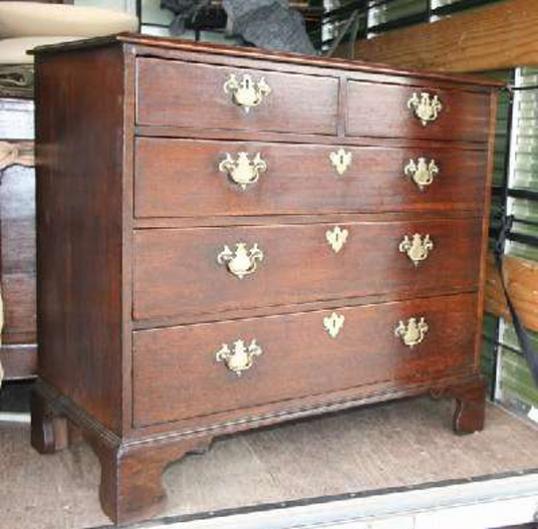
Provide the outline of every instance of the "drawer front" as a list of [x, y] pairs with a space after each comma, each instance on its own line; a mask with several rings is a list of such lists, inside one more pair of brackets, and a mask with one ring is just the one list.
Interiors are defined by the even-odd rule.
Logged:
[[[419, 383], [466, 369], [472, 366], [477, 312], [476, 295], [461, 295], [304, 313], [135, 332], [133, 342], [134, 421], [136, 426], [141, 426], [234, 410], [307, 396], [324, 394], [368, 384], [388, 382], [404, 385]], [[339, 330], [331, 336], [326, 327]], [[340, 326], [330, 325], [333, 320], [342, 322]]]
[[[139, 319], [221, 313], [227, 311], [343, 298], [357, 296], [405, 292], [408, 296], [477, 288], [481, 223], [479, 219], [445, 221], [353, 222], [334, 224], [248, 226], [224, 228], [160, 229], [135, 231], [134, 318]], [[422, 247], [425, 259], [416, 263], [407, 255], [407, 251], [416, 258]], [[422, 235], [418, 240], [413, 239], [415, 234]]]
[[[137, 124], [144, 125], [183, 127], [199, 129], [243, 130], [273, 132], [289, 132], [329, 135], [336, 134], [338, 99], [338, 82], [336, 78], [266, 71], [145, 58], [137, 60]], [[269, 88], [261, 89], [265, 85]]]
[[290, 145], [282, 144], [138, 138], [136, 143], [135, 212], [136, 217], [177, 217], [328, 213], [340, 212], [407, 211], [437, 209], [467, 209], [480, 212], [484, 201], [486, 166], [486, 152], [433, 148], [408, 148], [344, 147], [321, 145]]
[[[346, 127], [346, 132], [351, 136], [386, 137], [401, 137], [432, 140], [452, 140], [476, 142], [487, 142], [490, 113], [490, 95], [486, 94], [452, 90], [439, 90], [431, 88], [366, 83], [350, 81], [348, 85], [348, 109]], [[435, 110], [435, 96], [442, 108]], [[423, 116], [423, 120], [417, 116]]]

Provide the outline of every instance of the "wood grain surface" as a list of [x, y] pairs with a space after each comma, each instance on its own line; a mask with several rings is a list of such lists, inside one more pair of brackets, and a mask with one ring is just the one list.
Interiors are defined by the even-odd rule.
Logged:
[[[134, 332], [134, 421], [139, 426], [232, 410], [314, 394], [324, 394], [351, 387], [394, 380], [404, 384], [419, 383], [430, 377], [462, 368], [472, 362], [476, 296], [470, 294], [444, 298], [435, 298], [352, 308], [342, 307], [335, 308], [336, 313], [345, 317], [344, 325], [336, 338], [331, 338], [324, 328], [323, 321], [332, 311], [318, 311], [292, 315]], [[224, 343], [232, 345], [239, 338], [248, 343], [254, 338], [264, 352], [254, 360], [254, 365], [240, 377], [215, 360], [215, 354]], [[430, 328], [422, 344], [409, 349], [394, 333], [399, 321], [424, 316]]]
[[[505, 255], [503, 259], [503, 270], [506, 285], [514, 306], [524, 325], [529, 330], [538, 331], [538, 264], [533, 261], [513, 256]], [[495, 264], [494, 257], [490, 254], [488, 258], [488, 269], [486, 283], [486, 298], [485, 309], [488, 313], [511, 320], [498, 270]]]
[[[193, 127], [205, 129], [253, 130], [323, 134], [335, 134], [338, 108], [338, 80], [334, 78], [281, 73], [259, 70], [252, 70], [142, 58], [137, 61], [137, 75], [138, 79], [137, 124]], [[248, 112], [233, 102], [230, 94], [224, 93], [223, 86], [231, 74], [235, 74], [239, 82], [244, 74], [251, 75], [254, 81], [264, 78], [271, 88], [271, 93], [265, 97], [262, 103]]]
[[[483, 180], [486, 170], [487, 153], [481, 151], [459, 150], [447, 146], [438, 147], [425, 142], [422, 148], [345, 147], [345, 151], [352, 154], [351, 166], [340, 176], [331, 163], [330, 154], [338, 151], [338, 147], [325, 145], [144, 138], [137, 138], [135, 154], [135, 217], [185, 217], [339, 213], [343, 212], [420, 211], [466, 209], [477, 215], [483, 206], [484, 189]], [[239, 152], [248, 152], [251, 161], [258, 153], [267, 164], [267, 170], [260, 174], [259, 180], [243, 190], [224, 173], [219, 171], [219, 164], [229, 152], [235, 161]], [[421, 157], [435, 161], [439, 171], [431, 185], [421, 191], [404, 170], [411, 160], [417, 161]]]
[[[391, 137], [417, 138], [430, 140], [441, 139], [482, 142], [487, 140], [489, 127], [489, 99], [488, 95], [459, 91], [440, 90], [431, 86], [404, 87], [395, 85], [383, 85], [350, 81], [348, 85], [348, 99], [346, 131], [350, 136]], [[437, 96], [443, 105], [436, 120], [424, 125], [406, 105], [415, 92], [419, 97], [422, 92]]]
[[123, 89], [122, 56], [118, 49], [104, 49], [75, 56], [45, 57], [41, 65], [38, 57], [39, 82], [36, 93], [38, 179], [37, 184], [37, 262], [40, 279], [38, 283], [39, 375], [67, 395], [111, 430], [120, 431], [122, 414], [122, 353], [121, 273], [122, 267], [122, 196], [121, 161], [122, 142], [116, 131], [121, 130], [123, 111]]
[[377, 37], [358, 41], [355, 50], [355, 58], [370, 61], [379, 61], [400, 67], [428, 69], [443, 72], [472, 72], [515, 68], [522, 65], [535, 65], [538, 60], [538, 43], [534, 37], [536, 26], [538, 22], [538, 2], [526, 0], [507, 0], [465, 13], [459, 13], [457, 17], [448, 17], [430, 24], [421, 24], [408, 28], [392, 31]]
[[[134, 294], [134, 319], [142, 319], [204, 313], [208, 316], [224, 315], [225, 311], [333, 299], [372, 294], [406, 292], [410, 297], [445, 290], [472, 290], [478, 286], [479, 261], [476, 249], [480, 236], [482, 222], [478, 219], [467, 220], [398, 222], [349, 222], [338, 225], [348, 231], [348, 239], [341, 251], [336, 254], [327, 243], [326, 232], [333, 229], [335, 224], [252, 226], [226, 228], [139, 230], [135, 233]], [[226, 265], [217, 263], [217, 256], [227, 244], [233, 251], [237, 242], [246, 242], [249, 249], [255, 242], [265, 255], [253, 274], [240, 279], [229, 272]], [[415, 233], [428, 234], [435, 245], [428, 258], [417, 266], [398, 248], [400, 240]]]

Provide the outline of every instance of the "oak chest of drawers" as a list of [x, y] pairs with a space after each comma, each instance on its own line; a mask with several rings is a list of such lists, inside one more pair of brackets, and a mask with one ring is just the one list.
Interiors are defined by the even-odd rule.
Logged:
[[470, 432], [483, 428], [484, 387], [478, 373], [478, 363], [490, 178], [497, 86], [482, 80], [393, 70], [388, 67], [131, 36], [40, 49], [37, 53], [38, 269], [39, 381], [33, 399], [33, 445], [48, 453], [66, 444], [66, 419], [80, 427], [102, 462], [101, 503], [114, 521], [132, 521], [157, 512], [165, 496], [159, 477], [167, 463], [208, 445], [214, 436], [367, 403], [426, 393], [454, 397], [458, 404], [454, 420], [456, 432]]

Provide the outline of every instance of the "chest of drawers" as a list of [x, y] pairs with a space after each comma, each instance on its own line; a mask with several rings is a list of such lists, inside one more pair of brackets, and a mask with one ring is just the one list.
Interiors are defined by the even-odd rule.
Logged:
[[37, 50], [37, 185], [39, 378], [33, 398], [32, 443], [40, 452], [51, 452], [66, 444], [66, 419], [81, 428], [102, 462], [101, 500], [104, 510], [117, 522], [136, 520], [156, 513], [166, 497], [159, 479], [167, 463], [204, 448], [215, 436], [368, 403], [428, 393], [457, 399], [454, 427], [458, 433], [482, 429], [485, 397], [478, 366], [488, 208], [497, 85], [483, 80], [401, 71], [371, 65], [124, 35], [114, 38]]

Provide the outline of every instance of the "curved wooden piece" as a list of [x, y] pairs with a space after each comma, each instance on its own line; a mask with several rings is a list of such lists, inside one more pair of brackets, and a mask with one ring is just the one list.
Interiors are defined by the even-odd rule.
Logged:
[[485, 381], [479, 378], [475, 382], [451, 388], [451, 394], [456, 400], [456, 408], [453, 419], [453, 428], [456, 433], [461, 434], [473, 433], [477, 431], [481, 431], [484, 427], [486, 398], [486, 388]]
[[455, 399], [456, 403], [455, 411], [453, 417], [453, 428], [455, 433], [460, 434], [468, 434], [480, 431], [484, 428], [486, 399], [486, 384], [482, 377], [478, 376], [475, 378], [467, 381], [431, 391], [432, 398], [451, 398]]
[[68, 438], [67, 419], [55, 411], [51, 406], [45, 397], [34, 390], [31, 396], [31, 444], [39, 453], [46, 454], [51, 454], [68, 446]]
[[116, 523], [130, 523], [150, 518], [162, 511], [166, 502], [166, 492], [162, 484], [162, 475], [168, 464], [182, 458], [185, 454], [208, 448], [212, 438], [196, 438], [186, 439], [169, 443], [146, 443], [134, 446], [108, 446], [100, 440], [94, 437], [87, 438], [99, 458], [101, 465], [100, 500], [104, 512]]

